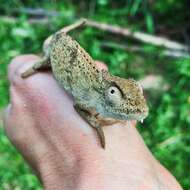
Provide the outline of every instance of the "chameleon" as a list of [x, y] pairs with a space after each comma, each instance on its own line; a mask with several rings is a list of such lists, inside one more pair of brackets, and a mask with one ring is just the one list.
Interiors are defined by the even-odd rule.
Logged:
[[102, 70], [98, 69], [92, 57], [68, 34], [68, 32], [81, 26], [86, 24], [86, 19], [82, 19], [74, 23], [61, 29], [57, 32], [46, 39], [43, 45], [44, 56], [30, 68], [20, 75], [24, 78], [28, 77], [41, 69], [50, 68], [55, 78], [58, 82], [60, 86], [64, 88], [67, 92], [73, 96], [75, 109], [84, 120], [92, 127], [96, 130], [102, 147], [105, 148], [105, 136], [103, 130], [103, 126], [109, 125], [119, 121], [134, 120], [143, 121], [148, 115], [148, 107], [142, 91], [142, 89], [139, 83], [133, 79], [126, 79], [111, 75], [108, 70]]

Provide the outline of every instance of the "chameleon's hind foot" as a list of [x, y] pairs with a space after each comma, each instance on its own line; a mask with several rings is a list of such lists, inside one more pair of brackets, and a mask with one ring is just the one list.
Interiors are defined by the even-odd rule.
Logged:
[[22, 79], [23, 78], [26, 78], [34, 74], [36, 71], [33, 67], [30, 68], [26, 70], [26, 71], [21, 74]]
[[50, 64], [49, 57], [47, 54], [46, 56], [44, 56], [41, 60], [37, 61], [34, 65], [21, 74], [22, 79], [23, 78], [26, 78], [32, 75], [42, 69], [46, 69], [50, 68]]

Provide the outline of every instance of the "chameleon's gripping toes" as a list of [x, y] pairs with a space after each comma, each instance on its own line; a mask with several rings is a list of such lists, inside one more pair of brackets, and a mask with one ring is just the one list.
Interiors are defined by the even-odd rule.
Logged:
[[94, 61], [84, 49], [74, 40], [68, 35], [65, 33], [86, 23], [84, 19], [62, 29], [47, 39], [44, 43], [44, 52], [45, 54], [43, 58], [22, 74], [23, 78], [27, 77], [38, 70], [51, 67], [55, 78], [63, 88], [73, 96], [75, 103], [74, 107], [79, 114], [94, 128], [95, 128], [100, 138], [101, 144], [105, 149], [105, 139], [102, 127], [104, 125], [108, 125], [117, 121], [118, 120], [143, 120], [148, 114], [148, 108], [140, 86], [134, 79], [125, 79], [110, 75], [106, 70], [98, 70]]

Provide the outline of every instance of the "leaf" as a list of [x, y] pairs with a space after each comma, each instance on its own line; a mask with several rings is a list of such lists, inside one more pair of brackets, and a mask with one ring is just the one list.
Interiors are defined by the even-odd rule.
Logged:
[[153, 18], [151, 14], [147, 12], [145, 17], [147, 29], [149, 33], [153, 33], [154, 31], [154, 23]]
[[132, 16], [136, 16], [135, 15], [139, 9], [140, 5], [142, 1], [143, 0], [135, 0], [135, 1], [132, 6], [131, 9], [130, 13], [131, 13]]

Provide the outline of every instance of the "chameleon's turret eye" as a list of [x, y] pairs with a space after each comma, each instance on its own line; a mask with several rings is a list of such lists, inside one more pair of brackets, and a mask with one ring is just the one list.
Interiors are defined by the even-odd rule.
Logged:
[[112, 86], [110, 87], [109, 87], [108, 91], [111, 96], [118, 96], [119, 95], [120, 96], [121, 95], [120, 91], [117, 87], [113, 86]]
[[121, 100], [122, 96], [122, 95], [119, 89], [115, 86], [112, 86], [108, 88], [106, 92], [106, 100], [110, 102], [112, 104], [119, 104]]

